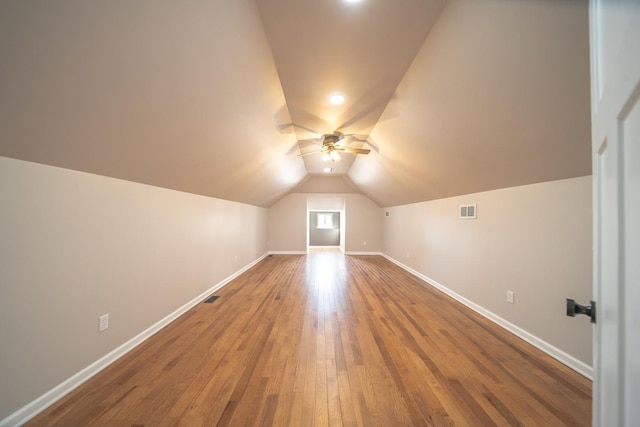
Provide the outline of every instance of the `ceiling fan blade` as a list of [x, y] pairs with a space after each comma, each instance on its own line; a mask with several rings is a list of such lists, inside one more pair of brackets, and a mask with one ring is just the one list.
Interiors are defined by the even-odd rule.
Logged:
[[365, 142], [366, 140], [366, 136], [364, 135], [346, 134], [342, 134], [342, 138], [340, 139], [336, 145], [343, 146], [347, 146], [356, 143], [361, 142]]
[[292, 144], [290, 148], [287, 150], [286, 155], [289, 156], [299, 152], [299, 146], [297, 142], [293, 144]]
[[335, 149], [346, 153], [353, 154], [367, 154], [371, 151], [370, 149], [366, 149], [349, 147], [341, 147]]
[[364, 142], [364, 144], [368, 145], [377, 153], [381, 152], [379, 147], [371, 136], [369, 136]]
[[322, 138], [307, 138], [309, 139], [304, 139], [296, 141], [300, 144], [307, 144], [322, 145]]
[[346, 134], [345, 137], [344, 142], [340, 145], [344, 146], [348, 146], [352, 144], [360, 143], [370, 146], [374, 151], [379, 153], [379, 148], [370, 135], [356, 134]]
[[316, 154], [322, 153], [325, 150], [318, 150], [320, 151], [315, 151], [303, 153], [298, 154], [298, 156], [302, 157], [304, 156]]
[[294, 123], [285, 123], [277, 126], [280, 131], [283, 131], [290, 128], [303, 130], [313, 134], [320, 134], [322, 133], [315, 130], [305, 126]]
[[361, 134], [350, 134], [349, 136], [353, 141], [358, 142], [367, 142], [369, 137], [369, 135]]

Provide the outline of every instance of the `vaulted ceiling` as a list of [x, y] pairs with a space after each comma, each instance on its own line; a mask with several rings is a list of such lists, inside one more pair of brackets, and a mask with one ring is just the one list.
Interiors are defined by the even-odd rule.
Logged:
[[[588, 16], [586, 0], [351, 0], [224, 0], [194, 1], [156, 0], [111, 2], [7, 0], [0, 2], [0, 155], [266, 207], [311, 179], [315, 184], [345, 182], [344, 188], [363, 193], [383, 207], [501, 188], [591, 174]], [[324, 162], [319, 154], [299, 155], [319, 151], [318, 137], [336, 131], [357, 136], [347, 140], [350, 147], [371, 149], [369, 155], [342, 154], [339, 162]], [[346, 96], [343, 105], [330, 104], [329, 95], [337, 92]]]

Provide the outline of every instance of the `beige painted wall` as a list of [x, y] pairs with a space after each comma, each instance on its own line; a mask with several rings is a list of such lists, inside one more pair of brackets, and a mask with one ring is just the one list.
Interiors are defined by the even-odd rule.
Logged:
[[[269, 224], [268, 228], [269, 242], [269, 250], [277, 252], [306, 252], [307, 232], [307, 199], [318, 199], [318, 195], [302, 193], [293, 193], [281, 199], [269, 209]], [[382, 212], [379, 206], [363, 195], [355, 194], [323, 194], [322, 197], [344, 199], [345, 219], [345, 252], [380, 252], [382, 248]]]
[[[565, 298], [573, 298], [587, 305], [592, 296], [592, 229], [591, 176], [511, 188], [388, 208], [390, 215], [383, 220], [383, 253], [426, 276], [465, 298], [574, 357], [588, 365], [592, 364], [592, 329], [586, 316], [573, 319], [565, 316]], [[477, 203], [477, 220], [463, 220], [458, 218], [459, 205]], [[515, 291], [515, 304], [509, 304], [506, 300], [507, 289]]]
[[[0, 421], [22, 407], [261, 256], [267, 252], [267, 209], [94, 175], [0, 157]], [[98, 334], [98, 316], [110, 313], [110, 329]]]
[[[292, 193], [267, 209], [179, 192], [115, 179], [0, 157], [0, 397], [0, 421], [268, 251], [305, 251], [307, 199], [318, 199], [318, 194]], [[569, 296], [586, 303], [591, 297], [591, 177], [582, 177], [383, 209], [364, 196], [356, 194], [323, 194], [345, 202], [346, 252], [382, 252], [587, 364], [591, 364], [591, 328], [586, 318], [571, 319], [564, 316], [564, 299]], [[478, 220], [458, 220], [458, 205], [477, 203]], [[97, 316], [107, 313], [112, 317], [109, 331], [97, 333]], [[515, 305], [505, 302], [506, 289], [515, 291]]]

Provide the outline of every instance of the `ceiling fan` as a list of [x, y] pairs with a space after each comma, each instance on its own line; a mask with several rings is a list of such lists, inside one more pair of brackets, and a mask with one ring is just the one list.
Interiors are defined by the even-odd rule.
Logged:
[[[300, 154], [298, 156], [303, 156], [315, 154], [322, 154], [323, 160], [336, 162], [340, 160], [340, 153], [357, 154], [368, 154], [371, 150], [369, 149], [350, 147], [346, 146], [345, 139], [353, 135], [346, 135], [336, 131], [330, 134], [324, 134], [319, 138], [321, 142], [322, 146], [319, 150]], [[317, 144], [317, 140], [310, 140]], [[356, 139], [358, 141], [362, 140]]]

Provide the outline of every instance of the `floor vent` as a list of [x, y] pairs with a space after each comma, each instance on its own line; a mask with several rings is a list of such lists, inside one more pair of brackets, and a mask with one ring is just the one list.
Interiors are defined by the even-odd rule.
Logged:
[[213, 296], [209, 297], [206, 301], [205, 299], [204, 303], [212, 303], [218, 299], [220, 297], [218, 296]]
[[272, 257], [273, 255], [274, 254], [270, 254], [266, 257]]

